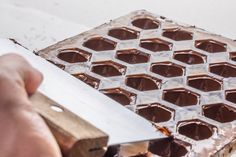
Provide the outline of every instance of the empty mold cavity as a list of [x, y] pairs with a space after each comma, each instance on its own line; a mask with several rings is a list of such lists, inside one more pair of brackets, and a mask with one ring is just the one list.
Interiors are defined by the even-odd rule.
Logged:
[[236, 61], [236, 52], [231, 52], [230, 54], [230, 58], [231, 60]]
[[88, 40], [83, 43], [83, 46], [96, 51], [101, 51], [114, 50], [116, 46], [116, 42], [113, 41], [109, 39], [101, 37], [95, 37], [93, 38], [92, 38]]
[[217, 103], [217, 104], [204, 105], [202, 108], [202, 111], [204, 116], [219, 122], [224, 123], [231, 122], [235, 120], [236, 120], [236, 109], [225, 104], [221, 103]]
[[173, 29], [168, 29], [164, 30], [163, 34], [162, 34], [163, 36], [176, 41], [191, 40], [193, 39], [193, 34], [190, 32], [182, 30], [179, 28], [175, 28]]
[[191, 147], [192, 146], [188, 143], [178, 139], [176, 139], [173, 137], [168, 137], [170, 138], [165, 138], [156, 140], [154, 141], [150, 141], [148, 150], [153, 154], [160, 156], [167, 157], [180, 157], [185, 156], [188, 152], [189, 147]]
[[200, 120], [196, 119], [192, 120], [190, 120], [179, 122], [178, 127], [178, 132], [183, 135], [195, 140], [199, 141], [200, 140], [208, 139], [209, 138], [213, 135], [214, 131], [214, 126]]
[[91, 76], [87, 74], [81, 73], [77, 73], [79, 74], [73, 74], [73, 76], [74, 76], [80, 80], [84, 82], [90, 86], [97, 89], [99, 87], [100, 81], [100, 80]]
[[210, 72], [223, 77], [227, 78], [232, 77], [236, 77], [236, 66], [232, 64], [226, 63], [227, 62], [223, 63], [218, 63], [210, 64], [209, 68]]
[[59, 68], [63, 70], [65, 70], [65, 65], [64, 65], [57, 63], [54, 62], [50, 60], [46, 60], [49, 62], [53, 64]]
[[132, 24], [137, 27], [145, 30], [152, 29], [157, 29], [159, 27], [160, 23], [156, 20], [149, 18], [145, 17], [147, 18], [139, 18], [132, 21]]
[[158, 62], [160, 63], [155, 63], [151, 64], [151, 70], [152, 72], [160, 75], [166, 77], [172, 77], [183, 76], [184, 74], [185, 68], [179, 65], [175, 64], [171, 62]]
[[209, 76], [205, 75], [200, 75], [198, 76], [194, 76], [188, 77], [188, 85], [192, 87], [200, 90], [206, 92], [221, 90], [222, 88], [222, 81], [219, 80]]
[[143, 117], [150, 121], [157, 123], [162, 122], [169, 121], [171, 119], [172, 115], [173, 109], [170, 109], [163, 106], [159, 104], [155, 103], [152, 104], [144, 105], [142, 105], [138, 106], [137, 111], [138, 114]]
[[130, 64], [134, 64], [145, 63], [149, 61], [150, 55], [143, 52], [139, 50], [135, 49], [126, 49], [128, 50], [123, 50], [117, 51], [116, 56], [116, 58], [120, 60]]
[[227, 45], [224, 43], [222, 43], [218, 41], [210, 39], [206, 40], [199, 40], [195, 41], [195, 47], [204, 51], [206, 51], [210, 53], [225, 52], [227, 51]]
[[225, 96], [226, 95], [225, 97], [227, 98], [225, 99], [236, 104], [236, 90], [229, 90], [225, 92]]
[[182, 51], [178, 51], [174, 52], [173, 57], [174, 59], [187, 64], [201, 64], [205, 62], [206, 60], [206, 56], [192, 50], [184, 50]]
[[71, 63], [83, 62], [87, 62], [91, 58], [91, 54], [83, 50], [76, 48], [70, 48], [66, 49], [63, 49], [59, 50], [59, 54], [56, 56], [60, 59], [66, 62]]
[[199, 95], [193, 92], [183, 88], [179, 88], [175, 89], [171, 89], [165, 90], [163, 92], [163, 100], [167, 101], [176, 105], [179, 106], [183, 107], [184, 106], [188, 106], [197, 105], [198, 103]]
[[126, 67], [120, 64], [116, 63], [112, 61], [104, 61], [102, 62], [96, 62], [92, 63], [92, 66], [91, 71], [95, 73], [104, 77], [120, 76], [121, 75], [125, 73], [126, 69]]
[[121, 40], [137, 39], [139, 34], [140, 33], [136, 31], [125, 27], [120, 27], [122, 28], [116, 28], [109, 30], [108, 35]]
[[141, 47], [148, 50], [155, 52], [162, 51], [170, 51], [172, 48], [172, 43], [170, 43], [166, 41], [162, 40], [158, 38], [153, 38], [151, 39], [142, 39], [140, 42], [140, 47]]
[[139, 75], [130, 75], [126, 77], [126, 85], [137, 90], [142, 91], [154, 90], [159, 89], [161, 84], [161, 80], [145, 74], [141, 74]]
[[136, 94], [132, 93], [120, 88], [113, 88], [111, 89], [106, 89], [100, 90], [101, 92], [109, 97], [123, 105], [130, 105], [131, 103], [135, 103], [136, 98]]

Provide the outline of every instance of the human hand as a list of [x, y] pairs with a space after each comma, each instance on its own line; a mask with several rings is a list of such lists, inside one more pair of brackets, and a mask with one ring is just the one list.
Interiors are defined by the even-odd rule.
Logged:
[[61, 157], [61, 153], [59, 147], [56, 142], [52, 134], [42, 118], [33, 110], [32, 105], [29, 100], [28, 96], [33, 94], [37, 89], [41, 82], [43, 78], [41, 73], [30, 65], [24, 58], [15, 54], [7, 54], [9, 55], [0, 56], [0, 140], [0, 156], [3, 157]]

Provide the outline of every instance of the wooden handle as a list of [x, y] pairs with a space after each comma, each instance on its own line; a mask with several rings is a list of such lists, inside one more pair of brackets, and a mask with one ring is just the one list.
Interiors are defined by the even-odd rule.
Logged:
[[105, 133], [95, 127], [83, 119], [79, 117], [73, 113], [64, 108], [63, 106], [56, 103], [40, 93], [35, 93], [30, 99], [34, 106], [36, 111], [43, 117], [56, 139], [61, 149], [63, 156], [68, 157], [102, 157], [105, 152], [105, 148], [107, 147], [108, 137]]

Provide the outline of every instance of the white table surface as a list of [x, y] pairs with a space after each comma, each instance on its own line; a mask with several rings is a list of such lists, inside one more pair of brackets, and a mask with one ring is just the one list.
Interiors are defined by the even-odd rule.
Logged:
[[145, 9], [154, 13], [168, 17], [175, 20], [200, 27], [215, 33], [220, 34], [233, 39], [236, 39], [236, 17], [235, 19], [236, 4], [235, 0], [188, 0], [0, 0], [0, 17], [1, 21], [0, 26], [0, 37], [10, 37], [16, 39], [31, 50], [38, 50], [50, 45], [67, 37], [75, 35], [88, 29], [92, 28], [110, 20], [126, 14], [134, 10]]

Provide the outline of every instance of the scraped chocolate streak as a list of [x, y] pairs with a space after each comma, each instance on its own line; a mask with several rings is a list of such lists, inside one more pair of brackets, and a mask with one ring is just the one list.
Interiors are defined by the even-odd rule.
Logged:
[[155, 20], [148, 18], [139, 18], [133, 21], [132, 22], [133, 25], [137, 27], [143, 29], [147, 29], [145, 30], [150, 29], [157, 29], [159, 26], [159, 22]]
[[137, 113], [148, 120], [152, 121], [153, 122], [160, 123], [158, 122], [163, 122], [167, 121], [171, 119], [171, 114], [170, 110], [158, 104], [153, 104], [149, 105], [143, 105], [139, 107], [138, 108]]
[[221, 103], [216, 103], [218, 104], [212, 104], [203, 106], [203, 115], [209, 118], [217, 121], [222, 123], [231, 122], [235, 120], [236, 120], [236, 109], [225, 104]]
[[181, 157], [187, 154], [188, 152], [187, 147], [188, 147], [191, 145], [186, 142], [182, 141], [178, 139], [172, 138], [174, 137], [170, 137], [168, 138], [162, 139], [150, 142], [148, 150], [152, 153], [156, 155], [162, 156], [165, 157]]
[[100, 81], [100, 80], [88, 75], [83, 73], [78, 73], [80, 74], [74, 74], [72, 75], [84, 82], [92, 87], [97, 89], [99, 87]]

